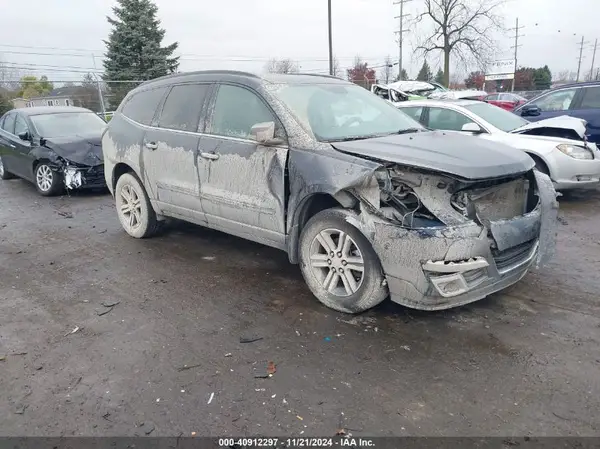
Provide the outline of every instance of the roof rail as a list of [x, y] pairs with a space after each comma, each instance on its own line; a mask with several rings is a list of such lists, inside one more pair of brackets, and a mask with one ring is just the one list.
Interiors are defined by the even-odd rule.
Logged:
[[332, 75], [327, 74], [309, 73], [297, 72], [299, 73], [290, 73], [290, 75], [299, 75], [306, 76], [323, 77], [337, 79], [342, 79], [342, 78]]
[[208, 75], [212, 74], [233, 75], [237, 75], [250, 77], [255, 78], [260, 78], [255, 74], [250, 72], [231, 70], [206, 70], [202, 71], [182, 72], [168, 75], [156, 78], [144, 82], [139, 86], [142, 86], [159, 81], [167, 79], [172, 79], [181, 77], [206, 74]]

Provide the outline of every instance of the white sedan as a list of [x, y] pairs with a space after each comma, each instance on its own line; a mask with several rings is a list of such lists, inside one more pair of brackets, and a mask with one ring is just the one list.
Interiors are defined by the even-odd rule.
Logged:
[[448, 100], [417, 100], [394, 105], [429, 129], [463, 132], [470, 133], [481, 139], [488, 139], [507, 144], [527, 152], [534, 160], [538, 169], [550, 176], [557, 190], [596, 187], [600, 181], [600, 152], [594, 143], [587, 141], [585, 134], [585, 120], [566, 116], [557, 117], [532, 123], [512, 113], [490, 104], [479, 101], [467, 100], [452, 101]]

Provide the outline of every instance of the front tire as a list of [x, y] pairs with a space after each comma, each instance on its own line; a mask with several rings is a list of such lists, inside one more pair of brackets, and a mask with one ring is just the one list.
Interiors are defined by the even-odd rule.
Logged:
[[135, 238], [145, 238], [153, 236], [158, 232], [159, 224], [156, 215], [145, 190], [138, 178], [130, 173], [126, 173], [118, 178], [115, 190], [115, 198], [118, 216], [124, 230], [131, 236]]
[[370, 243], [360, 231], [345, 220], [345, 214], [339, 209], [330, 209], [318, 213], [309, 220], [301, 233], [299, 247], [301, 271], [309, 288], [321, 303], [335, 310], [347, 313], [360, 313], [381, 303], [389, 294], [383, 271], [379, 260]]
[[53, 171], [51, 167], [45, 162], [41, 162], [35, 167], [34, 179], [35, 185], [39, 193], [44, 196], [54, 196], [61, 192], [62, 188], [62, 177], [60, 173]]
[[13, 179], [14, 177], [15, 176], [5, 170], [3, 161], [1, 155], [0, 157], [0, 179], [5, 180]]

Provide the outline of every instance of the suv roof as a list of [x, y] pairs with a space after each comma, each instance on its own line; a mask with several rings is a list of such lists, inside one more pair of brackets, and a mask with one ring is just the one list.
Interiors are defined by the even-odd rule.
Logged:
[[174, 81], [205, 81], [209, 80], [216, 81], [223, 81], [242, 78], [249, 80], [259, 81], [276, 84], [306, 84], [329, 83], [334, 82], [348, 84], [349, 82], [340, 78], [328, 75], [305, 73], [284, 74], [272, 73], [263, 75], [259, 75], [249, 72], [229, 70], [208, 70], [206, 71], [199, 71], [179, 73], [169, 75], [144, 82], [138, 87], [153, 85], [167, 85]]
[[548, 90], [554, 90], [573, 87], [579, 87], [596, 86], [600, 85], [600, 81], [587, 81], [585, 82], [579, 82], [564, 84], [555, 87]]

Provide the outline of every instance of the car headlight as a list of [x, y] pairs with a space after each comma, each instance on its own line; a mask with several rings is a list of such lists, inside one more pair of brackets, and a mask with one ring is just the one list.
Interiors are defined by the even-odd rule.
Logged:
[[566, 144], [559, 144], [556, 148], [560, 151], [566, 155], [576, 159], [584, 159], [589, 160], [594, 159], [593, 153], [586, 148], [578, 146]]

